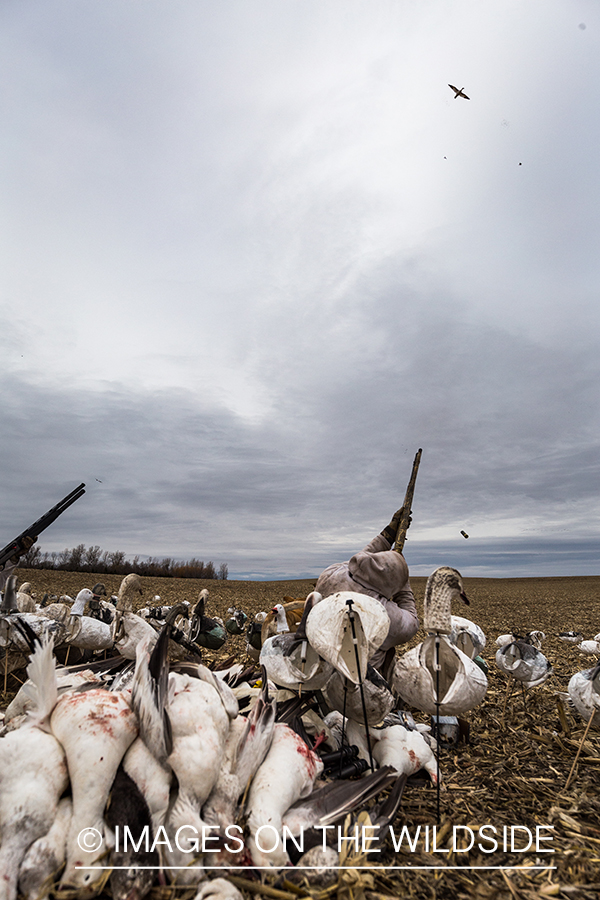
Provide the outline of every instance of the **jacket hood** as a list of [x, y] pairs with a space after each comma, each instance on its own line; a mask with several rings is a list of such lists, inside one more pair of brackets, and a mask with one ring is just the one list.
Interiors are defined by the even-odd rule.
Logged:
[[363, 550], [349, 559], [348, 570], [353, 579], [363, 586], [376, 591], [387, 599], [392, 599], [393, 595], [406, 586], [409, 574], [407, 563], [402, 555], [395, 550], [373, 553]]

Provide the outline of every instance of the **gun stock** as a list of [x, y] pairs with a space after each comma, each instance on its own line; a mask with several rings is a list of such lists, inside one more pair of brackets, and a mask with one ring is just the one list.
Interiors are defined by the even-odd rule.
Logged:
[[406, 539], [407, 531], [410, 525], [413, 498], [416, 480], [422, 452], [422, 449], [418, 449], [413, 462], [412, 472], [406, 492], [403, 507], [403, 513], [398, 528], [396, 540], [394, 544], [394, 550], [401, 553]]
[[20, 557], [37, 541], [39, 534], [51, 524], [71, 505], [85, 493], [85, 485], [83, 482], [23, 532], [5, 546], [0, 552], [0, 571], [10, 559], [17, 562]]

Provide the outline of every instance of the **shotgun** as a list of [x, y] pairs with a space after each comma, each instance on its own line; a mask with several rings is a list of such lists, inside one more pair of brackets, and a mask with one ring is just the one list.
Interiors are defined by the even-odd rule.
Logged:
[[399, 523], [396, 540], [393, 549], [401, 554], [406, 539], [407, 531], [410, 525], [411, 517], [411, 510], [416, 480], [422, 452], [422, 449], [418, 449], [413, 462], [412, 472], [406, 492], [403, 507], [403, 512]]
[[85, 493], [85, 486], [83, 482], [17, 537], [6, 545], [0, 552], [0, 571], [4, 568], [5, 564], [10, 560], [17, 563], [19, 559], [37, 540], [40, 533], [56, 520], [65, 510]]

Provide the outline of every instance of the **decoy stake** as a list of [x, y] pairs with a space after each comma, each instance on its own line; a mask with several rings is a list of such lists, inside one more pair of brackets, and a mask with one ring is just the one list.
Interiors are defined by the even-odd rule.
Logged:
[[374, 766], [366, 707], [364, 692], [361, 663], [358, 647], [358, 642], [356, 625], [352, 599], [348, 599], [345, 604], [348, 608], [348, 615], [350, 622], [356, 667], [363, 714], [364, 719], [367, 743], [369, 754], [370, 769], [374, 773]]
[[583, 736], [571, 769], [565, 786], [565, 790], [567, 790], [571, 781], [575, 768], [582, 750], [589, 731], [591, 727], [594, 717], [596, 711], [596, 707], [594, 707], [589, 720]]

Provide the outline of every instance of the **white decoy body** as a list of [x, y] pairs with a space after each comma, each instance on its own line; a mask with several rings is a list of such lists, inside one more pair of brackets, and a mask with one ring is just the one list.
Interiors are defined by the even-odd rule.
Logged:
[[[458, 597], [468, 604], [460, 574], [456, 569], [444, 566], [437, 569], [429, 576], [426, 586], [424, 605], [424, 628], [430, 632], [423, 642], [397, 659], [391, 681], [392, 689], [410, 704], [432, 715], [460, 715], [481, 703], [487, 691], [487, 680], [485, 674], [470, 657], [451, 642], [452, 626], [451, 603]], [[436, 695], [439, 681], [439, 697]]]
[[33, 655], [27, 671], [36, 692], [36, 707], [27, 724], [0, 739], [0, 830], [3, 838], [0, 847], [0, 900], [16, 900], [19, 870], [26, 852], [33, 842], [47, 834], [56, 816], [59, 799], [69, 784], [67, 765], [62, 745], [48, 729], [48, 720], [57, 698], [52, 643], [45, 639]]
[[84, 588], [77, 595], [71, 609], [68, 624], [71, 635], [67, 641], [70, 645], [79, 649], [98, 651], [109, 649], [113, 644], [111, 629], [109, 625], [92, 617], [83, 615], [84, 606], [95, 597], [90, 589]]
[[142, 583], [140, 577], [134, 573], [130, 573], [121, 582], [116, 603], [116, 612], [111, 627], [111, 634], [115, 649], [123, 656], [128, 659], [136, 659], [136, 648], [140, 641], [147, 639], [151, 648], [157, 640], [157, 634], [150, 624], [134, 612], [134, 603], [142, 594]]
[[468, 656], [472, 659], [481, 654], [486, 644], [486, 639], [483, 630], [476, 624], [470, 620], [459, 616], [451, 615], [451, 631], [449, 635], [450, 641]]
[[515, 641], [515, 636], [511, 633], [508, 633], [501, 635], [497, 638], [495, 643], [499, 647], [503, 647]]
[[[250, 833], [247, 845], [255, 865], [268, 866], [286, 866], [289, 862], [289, 858], [281, 843], [283, 815], [292, 804], [311, 793], [316, 779], [323, 769], [322, 761], [291, 728], [278, 722], [275, 726], [271, 747], [265, 759], [254, 776], [247, 799], [246, 807], [249, 811], [248, 826]], [[261, 852], [256, 842], [257, 831], [263, 826], [272, 826], [262, 832], [259, 842], [265, 850]], [[274, 845], [275, 835], [279, 835], [277, 846], [270, 852], [264, 851]]]
[[596, 655], [600, 654], [600, 642], [596, 640], [586, 640], [588, 641], [583, 641], [577, 646], [580, 652], [586, 655]]
[[20, 612], [35, 613], [36, 609], [36, 602], [31, 592], [31, 584], [27, 582], [19, 587], [16, 596], [17, 605]]
[[319, 690], [325, 687], [334, 672], [333, 666], [320, 656], [307, 640], [306, 627], [309, 615], [315, 607], [323, 598], [318, 592], [312, 592], [306, 599], [302, 617], [295, 632], [286, 631], [268, 638], [264, 641], [260, 653], [259, 662], [266, 670], [268, 677], [277, 685], [295, 691], [302, 689]]
[[546, 640], [546, 635], [543, 631], [535, 630], [527, 633], [526, 638], [527, 642], [533, 646], [540, 651], [542, 643]]
[[59, 801], [55, 818], [48, 832], [30, 846], [22, 862], [19, 873], [19, 892], [28, 900], [47, 900], [50, 887], [65, 861], [67, 836], [72, 812], [71, 797], [65, 797]]
[[103, 814], [111, 787], [122, 758], [138, 732], [136, 717], [123, 693], [94, 689], [85, 692], [67, 694], [58, 701], [51, 717], [52, 732], [63, 746], [67, 759], [73, 802], [73, 808], [67, 844], [67, 860], [60, 886], [90, 889], [100, 874], [100, 870], [77, 868], [83, 866], [96, 866], [104, 850], [102, 845], [96, 853], [82, 851], [76, 838], [83, 829], [94, 828], [104, 835]]
[[495, 657], [498, 668], [506, 674], [514, 678], [522, 684], [525, 689], [540, 685], [552, 674], [553, 670], [546, 657], [532, 645], [522, 640], [518, 640], [498, 649]]
[[[584, 719], [589, 720], [595, 710], [595, 721], [600, 710], [600, 663], [590, 669], [575, 673], [571, 678], [568, 685], [568, 694], [573, 704], [579, 713]], [[600, 720], [596, 726], [600, 727]]]
[[373, 756], [381, 768], [387, 765], [391, 766], [400, 774], [405, 774], [409, 776], [423, 768], [427, 771], [433, 783], [437, 785], [437, 769], [436, 760], [431, 747], [420, 732], [407, 730], [400, 724], [373, 731], [373, 735], [376, 740], [373, 749]]
[[558, 635], [559, 639], [564, 642], [574, 643], [578, 643], [583, 640], [583, 634], [580, 632], [571, 631], [567, 632], [563, 632]]
[[[350, 591], [339, 591], [327, 597], [323, 602], [316, 602], [309, 611], [306, 621], [306, 634], [309, 643], [320, 656], [329, 663], [342, 675], [356, 684], [365, 678], [368, 661], [383, 643], [389, 632], [390, 619], [382, 603], [368, 595]], [[353, 617], [354, 632], [356, 636], [360, 670], [357, 666], [350, 611]]]
[[115, 615], [112, 626], [107, 626], [110, 631], [112, 627], [111, 638], [114, 642], [114, 648], [122, 656], [127, 659], [136, 659], [136, 648], [143, 641], [148, 641], [151, 650], [157, 639], [158, 635], [154, 628], [142, 617], [130, 611], [124, 611]]
[[[397, 659], [392, 680], [392, 689], [409, 704], [431, 715], [460, 715], [482, 703], [487, 691], [487, 677], [472, 659], [460, 650], [443, 633], [439, 638], [439, 656], [440, 670], [436, 671], [436, 646], [437, 636], [430, 634], [423, 642]], [[436, 691], [439, 677], [439, 698]], [[439, 700], [439, 710], [435, 700]]]

